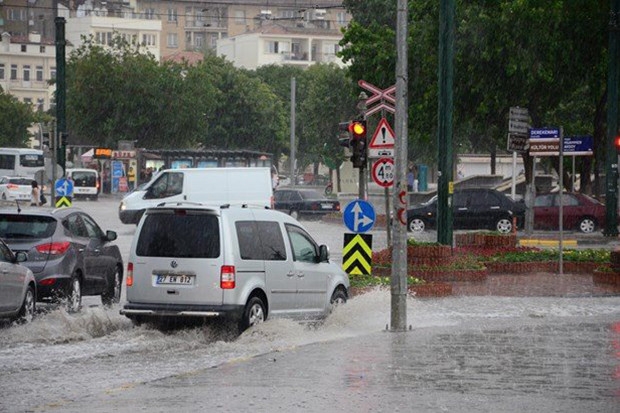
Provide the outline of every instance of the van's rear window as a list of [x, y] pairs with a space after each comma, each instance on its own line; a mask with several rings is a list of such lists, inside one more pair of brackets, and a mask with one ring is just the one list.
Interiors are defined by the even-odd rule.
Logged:
[[146, 217], [137, 243], [136, 252], [137, 256], [156, 257], [203, 258], [217, 258], [220, 254], [220, 240], [218, 216], [206, 214], [148, 213]]

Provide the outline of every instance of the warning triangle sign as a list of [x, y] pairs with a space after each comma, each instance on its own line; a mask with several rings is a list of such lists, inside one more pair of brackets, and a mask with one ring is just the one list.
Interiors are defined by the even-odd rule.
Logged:
[[371, 149], [386, 148], [394, 148], [395, 142], [395, 135], [391, 127], [385, 118], [381, 118], [381, 119], [373, 135], [368, 147]]

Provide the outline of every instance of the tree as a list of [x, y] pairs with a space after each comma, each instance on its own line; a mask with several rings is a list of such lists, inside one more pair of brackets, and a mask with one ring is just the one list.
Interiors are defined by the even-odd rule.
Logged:
[[21, 102], [15, 97], [3, 91], [0, 86], [0, 146], [13, 147], [25, 147], [29, 137], [28, 129], [35, 120], [35, 116], [30, 105], [26, 103]]

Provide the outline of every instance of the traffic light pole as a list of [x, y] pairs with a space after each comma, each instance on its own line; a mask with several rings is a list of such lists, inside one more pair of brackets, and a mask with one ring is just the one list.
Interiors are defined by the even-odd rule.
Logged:
[[618, 60], [620, 57], [620, 46], [618, 37], [620, 28], [620, 0], [611, 0], [611, 6], [609, 28], [608, 66], [607, 125], [606, 160], [606, 220], [605, 228], [603, 232], [604, 236], [613, 237], [618, 236], [618, 229], [617, 222], [618, 214], [617, 210], [618, 206], [618, 155], [615, 146], [615, 137], [618, 132], [618, 90], [620, 78], [618, 64]]
[[66, 106], [66, 78], [65, 69], [66, 65], [65, 58], [65, 47], [66, 43], [65, 36], [65, 19], [62, 17], [55, 17], [56, 31], [56, 65], [57, 69], [56, 74], [56, 111], [57, 125], [55, 138], [57, 145], [57, 153], [58, 162], [63, 169], [63, 174], [66, 169], [66, 114], [65, 110]]

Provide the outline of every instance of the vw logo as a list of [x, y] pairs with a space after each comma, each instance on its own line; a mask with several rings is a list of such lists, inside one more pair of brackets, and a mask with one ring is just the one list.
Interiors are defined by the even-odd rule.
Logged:
[[174, 259], [170, 264], [172, 268], [176, 268], [178, 265], [178, 264]]

